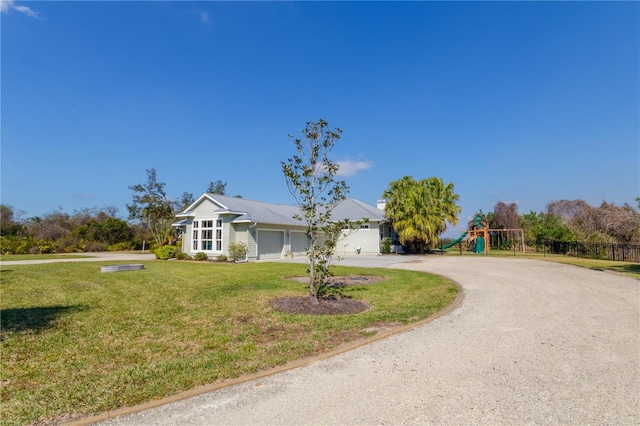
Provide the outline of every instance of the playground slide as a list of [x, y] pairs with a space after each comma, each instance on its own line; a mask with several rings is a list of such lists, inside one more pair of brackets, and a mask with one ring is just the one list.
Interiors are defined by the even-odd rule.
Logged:
[[445, 250], [457, 244], [463, 239], [467, 236], [468, 232], [469, 231], [465, 231], [459, 238], [455, 240], [448, 244], [444, 245], [440, 247], [440, 250]]

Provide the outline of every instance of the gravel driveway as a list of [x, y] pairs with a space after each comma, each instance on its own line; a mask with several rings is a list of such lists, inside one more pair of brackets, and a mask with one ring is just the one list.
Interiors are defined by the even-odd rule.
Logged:
[[375, 424], [412, 425], [422, 424], [459, 425], [475, 424], [496, 425], [542, 424], [547, 425], [640, 425], [640, 281], [604, 272], [533, 260], [478, 257], [431, 256], [420, 261], [395, 265], [396, 268], [433, 272], [453, 278], [465, 288], [465, 299], [459, 308], [429, 323], [338, 355], [305, 366], [110, 420], [104, 424], [114, 425], [307, 424], [369, 425]]

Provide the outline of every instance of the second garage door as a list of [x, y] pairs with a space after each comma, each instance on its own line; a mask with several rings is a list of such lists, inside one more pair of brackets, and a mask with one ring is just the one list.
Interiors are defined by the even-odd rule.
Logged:
[[282, 257], [282, 255], [284, 244], [284, 231], [258, 230], [258, 259], [278, 259]]

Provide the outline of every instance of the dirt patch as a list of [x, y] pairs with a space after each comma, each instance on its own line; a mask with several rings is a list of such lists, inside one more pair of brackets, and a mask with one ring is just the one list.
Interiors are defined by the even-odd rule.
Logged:
[[[271, 307], [275, 310], [282, 312], [294, 314], [323, 315], [356, 314], [370, 309], [369, 305], [363, 302], [347, 298], [322, 298], [318, 300], [318, 305], [312, 305], [307, 295], [300, 297], [292, 297], [275, 299], [269, 302]], [[342, 286], [346, 287], [353, 286], [371, 285], [385, 280], [384, 276], [334, 276], [328, 278], [328, 284], [335, 286]], [[309, 277], [289, 277], [287, 279], [299, 282], [305, 284], [309, 284]]]
[[308, 296], [300, 297], [289, 297], [274, 299], [269, 302], [271, 307], [275, 310], [282, 312], [294, 314], [323, 315], [352, 314], [356, 314], [368, 310], [371, 306], [361, 301], [345, 298], [323, 298], [318, 300], [319, 304], [315, 305], [311, 304]]

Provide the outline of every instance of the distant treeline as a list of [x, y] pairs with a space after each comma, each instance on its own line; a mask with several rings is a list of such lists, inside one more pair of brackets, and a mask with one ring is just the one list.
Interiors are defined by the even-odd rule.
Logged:
[[[118, 210], [114, 207], [98, 208], [86, 208], [69, 215], [61, 210], [47, 213], [42, 216], [23, 219], [24, 213], [9, 205], [0, 205], [0, 254], [33, 254], [135, 250], [176, 243], [176, 231], [171, 225], [177, 214], [195, 201], [193, 194], [185, 192], [175, 201], [164, 192], [165, 183], [156, 180], [156, 170], [153, 168], [146, 171], [147, 182], [128, 187], [133, 192], [132, 203], [127, 205], [129, 222], [117, 217]], [[224, 195], [227, 183], [219, 180], [209, 182], [206, 192]]]
[[591, 243], [640, 244], [640, 213], [639, 208], [626, 204], [620, 207], [605, 201], [598, 207], [591, 206], [583, 200], [559, 200], [550, 202], [544, 212], [530, 212], [523, 215], [519, 215], [516, 203], [507, 204], [500, 202], [495, 205], [494, 211], [486, 215], [490, 229], [504, 229], [523, 228], [525, 241], [557, 241]]
[[[544, 246], [563, 247], [595, 247], [595, 252], [605, 245], [617, 245], [640, 246], [640, 204], [637, 208], [628, 204], [617, 206], [606, 201], [596, 208], [581, 200], [557, 200], [549, 203], [544, 212], [533, 212], [520, 215], [516, 204], [499, 202], [495, 205], [493, 211], [485, 214], [481, 211], [475, 214], [483, 218], [491, 230], [489, 244], [492, 249], [512, 249], [516, 244], [521, 251], [524, 236], [525, 249], [538, 249], [542, 251]], [[501, 232], [500, 229], [523, 229], [523, 235], [517, 232]], [[454, 238], [445, 238], [441, 240], [442, 245], [452, 242]], [[570, 245], [557, 243], [572, 243]], [[640, 203], [640, 199], [635, 200]]]
[[[128, 222], [117, 217], [117, 209], [112, 207], [97, 209], [84, 209], [70, 214], [60, 211], [49, 212], [41, 217], [21, 218], [10, 205], [0, 205], [0, 252], [4, 254], [59, 253], [132, 250], [142, 248], [143, 242], [148, 245], [155, 240], [152, 233], [143, 222]], [[626, 204], [620, 207], [604, 201], [599, 207], [592, 206], [582, 200], [561, 200], [549, 202], [544, 212], [531, 212], [521, 215], [515, 203], [496, 203], [493, 212], [481, 213], [487, 220], [491, 229], [507, 229], [522, 228], [526, 242], [562, 241], [567, 242], [625, 244], [640, 244], [640, 206], [636, 207]]]
[[149, 241], [149, 233], [143, 225], [130, 223], [116, 217], [117, 209], [113, 208], [95, 209], [85, 209], [70, 214], [60, 211], [51, 212], [39, 217], [33, 217], [25, 219], [18, 218], [12, 206], [0, 205], [0, 249], [3, 254], [69, 253], [75, 252], [115, 251], [140, 249], [144, 241]]

